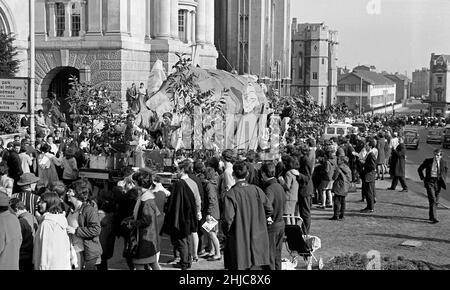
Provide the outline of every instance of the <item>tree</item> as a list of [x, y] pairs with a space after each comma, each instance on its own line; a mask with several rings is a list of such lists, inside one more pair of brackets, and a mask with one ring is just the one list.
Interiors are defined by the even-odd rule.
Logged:
[[97, 155], [102, 154], [108, 154], [112, 152], [112, 145], [119, 143], [124, 143], [124, 132], [126, 120], [126, 115], [115, 111], [113, 104], [117, 101], [104, 86], [98, 89], [87, 83], [81, 83], [74, 77], [71, 81], [72, 88], [69, 93], [68, 102], [70, 106], [70, 117], [75, 126], [84, 127], [85, 131], [84, 134], [88, 137], [90, 146], [90, 153]]
[[[6, 34], [0, 32], [0, 78], [7, 78], [14, 77], [19, 70], [20, 62], [17, 58], [18, 54], [17, 48], [14, 45], [15, 38], [13, 34]], [[0, 115], [0, 134], [3, 133], [10, 134], [17, 133], [20, 124], [20, 120], [18, 114], [12, 114], [4, 113]]]
[[19, 70], [20, 62], [17, 58], [18, 54], [17, 47], [14, 46], [15, 36], [11, 34], [0, 33], [0, 77], [4, 78], [13, 77]]

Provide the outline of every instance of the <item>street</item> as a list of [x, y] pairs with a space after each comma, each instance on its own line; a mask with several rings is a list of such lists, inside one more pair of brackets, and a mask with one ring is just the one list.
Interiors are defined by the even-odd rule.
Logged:
[[[419, 150], [408, 149], [407, 153], [406, 164], [406, 176], [408, 185], [411, 191], [426, 194], [426, 192], [422, 182], [420, 180], [417, 170], [424, 160], [424, 159], [433, 157], [433, 151], [438, 148], [442, 148], [444, 157], [448, 164], [450, 164], [450, 149], [443, 149], [440, 144], [426, 144], [427, 132], [429, 131], [422, 126], [419, 130], [420, 139]], [[441, 193], [441, 204], [442, 204], [448, 207], [450, 206], [450, 193], [448, 189]]]

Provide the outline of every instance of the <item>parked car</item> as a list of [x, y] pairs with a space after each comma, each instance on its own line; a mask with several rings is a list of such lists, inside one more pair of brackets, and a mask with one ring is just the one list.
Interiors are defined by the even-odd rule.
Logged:
[[426, 140], [427, 144], [434, 143], [441, 144], [443, 141], [443, 130], [441, 129], [432, 129], [428, 130], [427, 138]]
[[442, 143], [443, 148], [448, 148], [450, 145], [450, 125], [447, 125], [444, 130], [443, 132]]
[[406, 148], [412, 148], [416, 150], [419, 148], [419, 144], [420, 138], [419, 133], [417, 129], [413, 129], [407, 128], [409, 129], [405, 129], [403, 133], [404, 139], [404, 143]]

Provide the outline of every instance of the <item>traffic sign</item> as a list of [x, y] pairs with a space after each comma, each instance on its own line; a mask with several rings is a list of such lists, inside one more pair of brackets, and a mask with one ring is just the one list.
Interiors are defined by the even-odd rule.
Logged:
[[0, 113], [25, 114], [30, 114], [31, 110], [30, 103], [31, 103], [30, 96], [30, 78], [0, 78]]

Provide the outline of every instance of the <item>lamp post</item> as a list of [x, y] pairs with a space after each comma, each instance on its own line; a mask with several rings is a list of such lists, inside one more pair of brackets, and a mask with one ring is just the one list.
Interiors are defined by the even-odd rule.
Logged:
[[31, 109], [30, 114], [30, 134], [32, 146], [34, 146], [36, 138], [35, 125], [35, 0], [29, 0], [29, 14], [30, 12], [29, 19], [29, 31], [30, 53], [29, 55], [30, 59], [30, 67], [29, 71], [30, 75], [30, 105]]
[[362, 106], [363, 94], [363, 79], [364, 78], [360, 77], [361, 78], [360, 87], [360, 102], [359, 100], [360, 108], [360, 116], [362, 116], [363, 112]]

